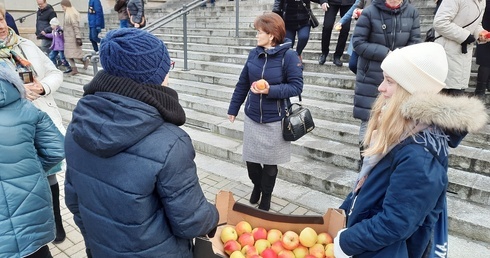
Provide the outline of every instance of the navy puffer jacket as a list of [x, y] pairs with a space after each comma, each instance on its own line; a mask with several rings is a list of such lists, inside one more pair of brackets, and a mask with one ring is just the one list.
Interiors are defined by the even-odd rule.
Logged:
[[395, 49], [421, 42], [419, 14], [416, 8], [406, 1], [397, 9], [389, 9], [382, 0], [374, 0], [362, 13], [357, 23], [352, 37], [354, 49], [359, 56], [357, 66], [357, 70], [353, 113], [355, 118], [365, 121], [369, 120], [370, 113], [372, 104], [378, 95], [378, 87], [383, 80], [383, 74], [380, 65], [389, 52]]
[[[257, 47], [251, 50], [245, 65], [242, 71], [233, 94], [228, 111], [228, 115], [237, 115], [242, 104], [247, 100], [245, 104], [245, 113], [249, 118], [258, 123], [267, 123], [281, 120], [285, 115], [285, 111], [286, 105], [284, 101], [286, 99], [287, 103], [290, 104], [289, 98], [301, 94], [303, 87], [303, 67], [296, 52], [291, 49], [291, 41], [287, 38], [285, 43], [267, 50], [262, 47]], [[255, 94], [250, 91], [251, 84], [260, 79], [264, 79], [270, 84], [269, 94]]]

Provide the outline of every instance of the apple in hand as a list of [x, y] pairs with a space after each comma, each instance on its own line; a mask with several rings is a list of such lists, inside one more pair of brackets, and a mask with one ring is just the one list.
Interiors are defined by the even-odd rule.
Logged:
[[296, 258], [302, 258], [307, 257], [305, 256], [309, 254], [309, 252], [308, 248], [302, 245], [300, 245], [294, 249], [293, 252]]
[[259, 255], [261, 255], [264, 250], [271, 247], [271, 246], [270, 242], [265, 239], [259, 239], [258, 241], [257, 239], [254, 245]]
[[246, 221], [240, 221], [235, 225], [235, 229], [237, 233], [238, 236], [240, 236], [244, 233], [250, 233], [252, 232], [252, 228], [250, 224]]
[[321, 244], [326, 245], [333, 242], [333, 238], [328, 233], [324, 232], [318, 234], [317, 239], [317, 243]]
[[256, 241], [260, 239], [267, 239], [267, 231], [266, 229], [261, 227], [257, 227], [252, 230], [252, 234], [254, 238]]
[[306, 227], [300, 232], [299, 239], [300, 242], [303, 246], [308, 247], [312, 247], [317, 241], [317, 234], [315, 230], [310, 227]]
[[283, 247], [288, 250], [293, 250], [297, 247], [299, 246], [299, 238], [298, 234], [293, 231], [286, 231], [283, 235], [281, 242]]
[[317, 258], [324, 258], [325, 252], [324, 246], [321, 244], [314, 244], [313, 246], [309, 248], [309, 254], [312, 255]]
[[250, 245], [254, 246], [255, 240], [252, 234], [247, 232], [246, 232], [244, 233], [238, 237], [238, 242], [239, 242], [241, 246]]
[[230, 240], [237, 240], [238, 238], [237, 232], [233, 226], [225, 226], [222, 230], [220, 236], [221, 241], [224, 243], [225, 243]]
[[256, 89], [260, 90], [264, 90], [266, 87], [267, 81], [263, 79], [259, 79], [261, 80], [256, 81], [255, 88], [256, 86]]
[[268, 231], [267, 236], [267, 240], [272, 244], [281, 240], [282, 238], [282, 232], [280, 230], [276, 229], [272, 229]]
[[229, 255], [236, 251], [241, 251], [241, 245], [235, 240], [228, 240], [224, 245], [224, 251]]

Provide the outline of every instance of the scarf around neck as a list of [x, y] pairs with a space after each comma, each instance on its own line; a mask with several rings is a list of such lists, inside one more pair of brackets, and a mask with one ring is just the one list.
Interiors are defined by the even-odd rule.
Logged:
[[19, 45], [19, 38], [17, 34], [10, 28], [8, 30], [8, 35], [6, 39], [0, 41], [0, 58], [4, 61], [10, 61], [8, 63], [15, 71], [20, 72], [33, 72], [35, 76], [36, 73], [32, 65], [26, 58], [22, 50]]
[[178, 100], [178, 96], [177, 92], [170, 88], [159, 85], [140, 84], [130, 79], [121, 77], [117, 77], [109, 74], [105, 71], [101, 70], [96, 75], [91, 82], [84, 86], [84, 96], [93, 94], [97, 92], [110, 92], [137, 100], [145, 103], [156, 108], [163, 119], [167, 122], [180, 126], [184, 124], [186, 119], [186, 116], [184, 111]]

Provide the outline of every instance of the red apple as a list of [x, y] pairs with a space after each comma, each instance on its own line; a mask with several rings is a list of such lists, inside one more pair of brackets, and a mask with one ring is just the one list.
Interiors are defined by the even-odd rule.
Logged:
[[240, 221], [235, 225], [235, 229], [237, 233], [238, 236], [240, 236], [244, 233], [250, 233], [252, 232], [252, 228], [250, 224], [246, 221]]
[[313, 246], [309, 248], [309, 254], [312, 255], [317, 258], [324, 258], [325, 254], [325, 250], [323, 245], [321, 244], [314, 244]]
[[266, 248], [261, 254], [262, 257], [265, 258], [278, 258], [277, 254], [270, 248]]
[[308, 248], [300, 244], [300, 245], [293, 250], [293, 254], [294, 253], [296, 258], [302, 258], [306, 257], [306, 254], [307, 256], [309, 252]]
[[253, 255], [258, 255], [258, 252], [256, 248], [252, 245], [246, 245], [244, 246], [243, 246], [241, 251], [247, 258]]
[[286, 231], [283, 235], [281, 242], [283, 247], [288, 250], [293, 250], [297, 247], [299, 246], [299, 238], [298, 234], [293, 231]]
[[326, 245], [333, 242], [333, 238], [328, 234], [329, 233], [323, 232], [319, 234], [318, 233], [317, 242], [317, 243], [321, 244]]
[[277, 257], [280, 258], [294, 258], [296, 257], [294, 253], [292, 251], [286, 250], [282, 250], [284, 251], [279, 252]]
[[242, 245], [240, 246], [251, 245], [253, 246], [255, 242], [253, 235], [250, 233], [246, 232], [244, 233], [238, 237], [238, 242]]
[[233, 226], [225, 226], [222, 230], [220, 236], [221, 241], [224, 243], [225, 243], [230, 240], [237, 240], [238, 238], [237, 232]]
[[280, 251], [285, 250], [283, 246], [282, 245], [281, 241], [278, 241], [276, 242], [271, 245], [271, 249], [272, 249], [278, 254]]
[[235, 251], [241, 251], [241, 245], [235, 240], [228, 240], [224, 245], [224, 251], [229, 255], [230, 255]]
[[313, 255], [307, 254], [307, 255], [303, 257], [305, 258], [317, 258]]
[[257, 249], [258, 254], [261, 255], [261, 254], [266, 248], [270, 248], [271, 246], [270, 242], [265, 239], [260, 239], [255, 241], [254, 247]]
[[276, 229], [272, 229], [268, 231], [267, 236], [267, 240], [272, 244], [281, 240], [282, 238], [282, 232], [280, 230]]
[[252, 230], [252, 234], [254, 238], [256, 241], [260, 239], [267, 239], [267, 231], [266, 229], [261, 227], [257, 227]]
[[315, 230], [310, 227], [306, 227], [300, 232], [299, 239], [300, 243], [304, 246], [307, 247], [311, 247], [315, 244], [317, 243], [317, 234]]

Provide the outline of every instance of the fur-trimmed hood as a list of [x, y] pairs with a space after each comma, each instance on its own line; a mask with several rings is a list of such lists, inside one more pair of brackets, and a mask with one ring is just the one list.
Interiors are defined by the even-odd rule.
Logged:
[[421, 93], [412, 95], [402, 107], [402, 113], [404, 116], [426, 124], [433, 124], [445, 129], [453, 130], [463, 132], [475, 132], [482, 128], [487, 123], [488, 115], [484, 105], [478, 98], [471, 98], [464, 96], [458, 97], [442, 95], [443, 94], [419, 94]]

